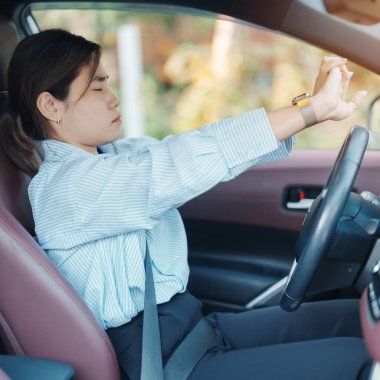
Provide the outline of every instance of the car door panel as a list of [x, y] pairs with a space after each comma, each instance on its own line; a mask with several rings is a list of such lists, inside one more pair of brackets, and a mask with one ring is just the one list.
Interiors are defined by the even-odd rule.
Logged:
[[[214, 188], [189, 202], [180, 208], [188, 235], [190, 274], [189, 289], [203, 301], [207, 310], [241, 310], [254, 298], [287, 275], [294, 257], [294, 247], [305, 215], [304, 211], [286, 209], [286, 197], [291, 187], [310, 188], [323, 188], [338, 152], [333, 150], [295, 150], [288, 159], [253, 168], [231, 181], [219, 184]], [[354, 186], [354, 190], [359, 193], [366, 190], [380, 195], [380, 178], [377, 174], [380, 168], [380, 151], [367, 151], [359, 176]]]
[[256, 226], [245, 225], [234, 223], [215, 221], [186, 220], [185, 223], [189, 239], [190, 254], [189, 259], [191, 270], [189, 289], [201, 299], [210, 309], [242, 309], [252, 300], [269, 287], [286, 276], [293, 260], [293, 247], [297, 237], [297, 233]]

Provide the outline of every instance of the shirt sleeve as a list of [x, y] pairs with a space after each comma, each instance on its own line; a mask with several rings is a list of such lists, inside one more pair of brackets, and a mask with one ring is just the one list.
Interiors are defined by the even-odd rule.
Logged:
[[[73, 190], [72, 197], [73, 207], [76, 211], [78, 227], [85, 226], [87, 231], [93, 231], [98, 237], [101, 230], [106, 237], [111, 233], [122, 233], [132, 230], [152, 228], [164, 212], [179, 206], [223, 181], [233, 178], [251, 166], [288, 156], [291, 149], [292, 139], [279, 144], [272, 131], [265, 111], [261, 109], [232, 118], [206, 125], [194, 131], [168, 137], [159, 142], [151, 139], [138, 141], [138, 149], [124, 149], [119, 145], [119, 154], [103, 154], [84, 161], [68, 170]], [[123, 141], [124, 147], [132, 142]]]

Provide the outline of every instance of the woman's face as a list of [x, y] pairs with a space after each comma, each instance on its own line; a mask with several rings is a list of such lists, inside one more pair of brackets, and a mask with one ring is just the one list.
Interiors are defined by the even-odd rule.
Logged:
[[90, 65], [83, 67], [79, 75], [71, 84], [68, 98], [63, 102], [61, 124], [54, 126], [54, 138], [64, 141], [96, 154], [96, 147], [114, 141], [120, 137], [120, 133], [121, 117], [117, 110], [119, 104], [119, 100], [108, 87], [108, 75], [100, 63], [88, 87], [88, 80], [91, 69]]

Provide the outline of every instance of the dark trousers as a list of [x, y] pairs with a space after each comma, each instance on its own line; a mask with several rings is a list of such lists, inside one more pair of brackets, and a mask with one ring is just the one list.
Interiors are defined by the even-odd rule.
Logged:
[[[190, 376], [191, 380], [227, 379], [242, 380], [357, 380], [368, 366], [370, 359], [365, 349], [361, 334], [357, 300], [335, 300], [303, 304], [298, 311], [291, 313], [286, 312], [277, 307], [273, 307], [237, 313], [213, 313], [207, 317], [216, 328], [218, 333], [213, 345], [196, 366]], [[158, 307], [164, 363], [181, 341], [201, 317], [199, 301], [187, 292], [175, 296], [171, 301]], [[141, 364], [142, 313], [127, 324], [107, 331], [114, 346], [121, 366], [132, 380], [139, 379]]]

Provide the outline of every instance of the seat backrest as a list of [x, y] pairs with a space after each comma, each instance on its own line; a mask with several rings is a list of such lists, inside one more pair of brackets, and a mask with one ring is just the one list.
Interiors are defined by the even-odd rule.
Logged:
[[[25, 355], [56, 360], [70, 364], [76, 372], [76, 380], [120, 380], [119, 369], [115, 353], [106, 333], [95, 319], [90, 311], [48, 258], [32, 236], [34, 228], [31, 210], [27, 195], [27, 187], [31, 179], [14, 167], [0, 149], [0, 337], [8, 354]], [[9, 46], [9, 41], [18, 41], [17, 30], [11, 22], [0, 19], [0, 65], [9, 62], [9, 57], [2, 57], [3, 53], [14, 52]], [[0, 67], [0, 91], [6, 90], [5, 69]], [[0, 102], [6, 102], [6, 93], [2, 92]], [[8, 48], [4, 49], [3, 38], [7, 39]]]

